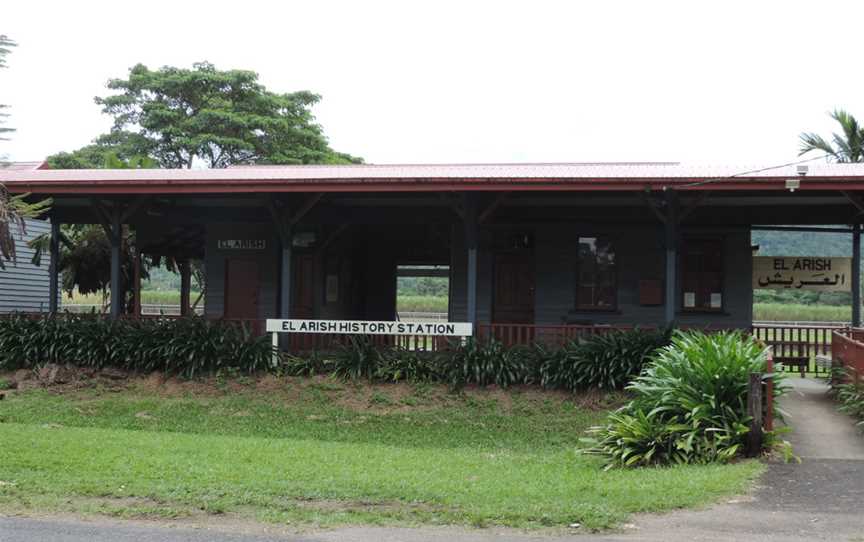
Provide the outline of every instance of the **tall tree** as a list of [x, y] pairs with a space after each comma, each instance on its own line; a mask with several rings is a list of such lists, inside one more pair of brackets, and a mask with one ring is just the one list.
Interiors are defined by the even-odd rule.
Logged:
[[841, 132], [834, 132], [831, 137], [832, 143], [826, 140], [816, 133], [801, 133], [800, 138], [801, 144], [799, 156], [812, 151], [822, 151], [838, 162], [864, 162], [864, 130], [853, 115], [841, 109], [835, 109], [830, 115], [840, 126]]
[[283, 94], [271, 92], [258, 82], [258, 73], [244, 70], [219, 70], [207, 62], [194, 64], [192, 69], [169, 67], [152, 70], [140, 64], [131, 68], [128, 78], [109, 80], [108, 88], [118, 93], [95, 99], [115, 121], [111, 132], [97, 139], [89, 152], [107, 147], [114, 148], [122, 159], [130, 155], [150, 155], [164, 168], [191, 168], [196, 162], [211, 168], [220, 168], [235, 164], [267, 163], [276, 164], [348, 163], [359, 162], [357, 158], [332, 150], [312, 114], [311, 107], [319, 101], [319, 95], [304, 91]]
[[[5, 268], [4, 261], [16, 259], [16, 246], [15, 237], [26, 232], [25, 219], [37, 217], [46, 210], [51, 202], [47, 200], [29, 204], [23, 196], [11, 196], [2, 184], [0, 184], [0, 269]], [[6, 57], [17, 44], [5, 35], [0, 34], [0, 68], [6, 68]], [[14, 131], [13, 129], [2, 125], [8, 115], [4, 110], [9, 106], [0, 104], [0, 140], [8, 140], [4, 135]], [[4, 157], [0, 155], [0, 167], [5, 166]]]

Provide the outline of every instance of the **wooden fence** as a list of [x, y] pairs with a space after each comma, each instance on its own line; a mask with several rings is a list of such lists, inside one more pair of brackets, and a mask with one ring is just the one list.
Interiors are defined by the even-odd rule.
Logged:
[[798, 372], [803, 375], [808, 373], [819, 375], [827, 375], [831, 372], [828, 364], [817, 363], [817, 355], [830, 359], [832, 355], [832, 339], [835, 331], [841, 331], [848, 328], [844, 326], [832, 325], [789, 325], [780, 323], [768, 324], [760, 324], [753, 325], [752, 332], [753, 336], [772, 348], [775, 363], [782, 364], [784, 370], [788, 372]]
[[834, 332], [832, 339], [832, 347], [833, 359], [838, 367], [842, 367], [846, 369], [850, 377], [857, 380], [864, 376], [864, 329], [856, 328], [850, 328]]

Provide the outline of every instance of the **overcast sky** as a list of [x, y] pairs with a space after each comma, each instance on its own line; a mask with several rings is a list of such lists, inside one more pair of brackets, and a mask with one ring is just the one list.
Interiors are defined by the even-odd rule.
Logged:
[[275, 91], [312, 90], [324, 97], [315, 112], [334, 148], [380, 163], [621, 161], [674, 161], [745, 165], [777, 163], [796, 159], [799, 133], [808, 129], [828, 134], [834, 127], [825, 112], [841, 106], [864, 118], [864, 75], [860, 32], [864, 2], [725, 1], [721, 2], [605, 1], [393, 1], [194, 1], [190, 0], [86, 1], [3, 0], [0, 31], [19, 43], [0, 75], [0, 102], [12, 105], [9, 125], [18, 129], [10, 142], [0, 142], [0, 152], [15, 160], [36, 160], [58, 151], [76, 149], [108, 129], [109, 120], [92, 101], [111, 77], [123, 77], [133, 64], [187, 66], [206, 59], [219, 67], [257, 70], [266, 86]]

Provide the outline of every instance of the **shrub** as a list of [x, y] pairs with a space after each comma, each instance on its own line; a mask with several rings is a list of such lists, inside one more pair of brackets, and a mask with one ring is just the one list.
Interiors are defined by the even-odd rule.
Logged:
[[271, 362], [272, 348], [268, 336], [256, 337], [247, 328], [201, 318], [124, 320], [111, 320], [92, 314], [88, 315], [67, 315], [35, 319], [17, 315], [0, 319], [0, 369], [11, 370], [53, 363], [98, 368], [113, 366], [132, 371], [146, 372], [161, 371], [191, 377], [201, 373], [230, 368], [247, 372], [255, 372], [268, 368]]
[[640, 373], [651, 356], [658, 349], [670, 343], [671, 328], [656, 330], [643, 330], [638, 328], [633, 330], [610, 332], [572, 341], [559, 350], [551, 350], [541, 346], [535, 347], [535, 357], [538, 358], [537, 382], [545, 388], [560, 388], [572, 391], [589, 388], [610, 389], [622, 389], [636, 376]]
[[342, 344], [333, 357], [333, 374], [338, 377], [355, 380], [362, 378], [373, 380], [381, 363], [381, 354], [370, 336], [356, 336], [352, 335]]
[[388, 382], [408, 381], [413, 382], [427, 382], [441, 380], [440, 358], [436, 353], [413, 351], [400, 348], [394, 348], [383, 353], [376, 375], [376, 379]]
[[840, 404], [839, 410], [852, 416], [859, 420], [858, 426], [864, 428], [864, 383], [854, 378], [848, 378], [844, 370], [842, 375], [835, 375], [832, 386], [832, 390]]
[[520, 347], [506, 348], [501, 342], [494, 339], [481, 341], [471, 337], [464, 344], [457, 347], [446, 361], [443, 370], [446, 378], [450, 385], [457, 388], [469, 384], [484, 386], [492, 384], [503, 387], [524, 383], [529, 380], [534, 371], [531, 362], [531, 357], [527, 349]]
[[[726, 332], [710, 335], [700, 332], [678, 332], [673, 337], [672, 344], [659, 350], [643, 373], [626, 387], [634, 396], [633, 400], [609, 416], [606, 425], [592, 429], [594, 446], [586, 451], [606, 456], [609, 467], [681, 463], [725, 462], [736, 456], [744, 443], [750, 420], [746, 410], [749, 375], [753, 372], [765, 372], [767, 351], [754, 338], [739, 332]], [[782, 386], [776, 385], [776, 394], [782, 393]]]
[[312, 351], [301, 356], [288, 354], [282, 355], [282, 371], [286, 374], [292, 376], [312, 376], [320, 374], [326, 374], [333, 371], [333, 361], [316, 351]]

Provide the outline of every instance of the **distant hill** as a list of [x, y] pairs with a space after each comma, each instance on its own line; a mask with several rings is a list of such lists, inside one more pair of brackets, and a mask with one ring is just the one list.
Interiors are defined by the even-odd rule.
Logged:
[[759, 255], [774, 256], [852, 256], [852, 245], [851, 234], [820, 232], [813, 233], [793, 232], [753, 231], [751, 238], [753, 244], [759, 246]]

